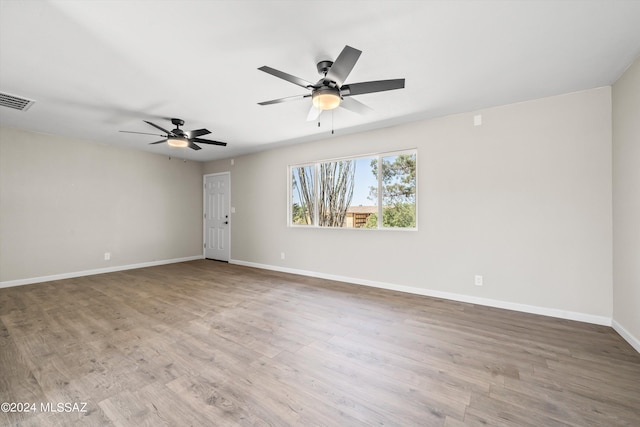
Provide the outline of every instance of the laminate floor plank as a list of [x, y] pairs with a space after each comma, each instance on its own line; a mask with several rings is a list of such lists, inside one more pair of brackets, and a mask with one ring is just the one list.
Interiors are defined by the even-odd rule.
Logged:
[[221, 420], [220, 424], [227, 426], [260, 425], [268, 425], [268, 423], [253, 413], [247, 410], [246, 405], [239, 399], [235, 393], [227, 393], [223, 384], [211, 381], [199, 376], [181, 376], [168, 383], [167, 387], [176, 393], [182, 396], [184, 400], [188, 402], [193, 410], [203, 412], [208, 419], [212, 419]]
[[[405, 324], [390, 328], [381, 328], [372, 334], [368, 330], [346, 336], [355, 341], [361, 341], [367, 345], [383, 345], [390, 352], [424, 362], [428, 358], [440, 360], [450, 360], [451, 363], [472, 365], [482, 363], [485, 367], [492, 366], [493, 371], [516, 376], [523, 371], [532, 372], [535, 365], [546, 366], [546, 358], [523, 351], [521, 347], [512, 346], [485, 340], [480, 341], [475, 337], [462, 336], [450, 330], [442, 331], [432, 328], [414, 328]], [[394, 331], [402, 327], [403, 333], [399, 337]], [[479, 344], [470, 345], [475, 342]]]
[[[377, 397], [383, 394], [390, 399], [394, 396], [405, 399], [407, 403], [414, 402], [418, 405], [429, 405], [439, 414], [451, 414], [459, 418], [463, 416], [465, 407], [469, 402], [470, 395], [467, 390], [453, 387], [446, 383], [429, 380], [429, 374], [423, 374], [429, 368], [399, 356], [392, 355], [376, 348], [355, 345], [347, 338], [336, 337], [336, 340], [307, 347], [303, 351], [307, 353], [320, 351], [326, 367], [328, 361], [335, 361], [333, 367], [336, 371], [349, 374], [352, 381], [359, 377], [363, 390], [372, 385], [377, 391], [372, 395]], [[435, 410], [445, 406], [446, 410]]]
[[[358, 421], [338, 408], [329, 406], [321, 400], [310, 397], [308, 391], [291, 384], [285, 384], [277, 377], [264, 372], [269, 365], [253, 363], [250, 368], [230, 374], [218, 369], [205, 370], [200, 375], [213, 383], [221, 385], [219, 391], [226, 396], [231, 396], [242, 408], [248, 408], [268, 424], [283, 425], [308, 425], [312, 426], [335, 425], [361, 425]], [[271, 358], [263, 356], [267, 361]], [[233, 381], [228, 380], [233, 377]]]
[[[38, 397], [27, 397], [23, 396], [20, 402], [29, 402], [35, 405], [35, 411], [28, 414], [9, 414], [13, 416], [9, 425], [18, 422], [20, 415], [29, 415], [28, 421], [37, 420], [36, 425], [93, 425], [97, 426], [109, 424], [97, 406], [97, 401], [76, 386], [74, 378], [79, 374], [66, 359], [56, 354], [48, 340], [35, 339], [32, 335], [29, 339], [21, 339], [22, 343], [17, 346], [27, 361], [30, 369], [30, 381], [42, 391]], [[84, 412], [75, 411], [60, 417], [58, 404], [75, 403], [84, 409]]]
[[309, 347], [314, 349], [321, 348], [329, 352], [356, 360], [369, 365], [394, 371], [394, 376], [403, 383], [415, 386], [421, 385], [419, 381], [434, 377], [436, 371], [441, 381], [447, 377], [447, 384], [454, 383], [465, 390], [470, 389], [488, 391], [489, 386], [493, 384], [504, 384], [503, 376], [493, 368], [482, 366], [480, 369], [476, 366], [459, 363], [454, 360], [451, 355], [435, 356], [426, 350], [422, 354], [410, 352], [405, 353], [410, 357], [397, 356], [392, 353], [380, 352], [378, 345], [372, 346], [363, 345], [346, 339], [338, 341], [337, 337], [326, 343], [315, 343]]
[[[600, 379], [595, 379], [590, 376], [583, 376], [579, 374], [563, 372], [562, 370], [552, 369], [536, 368], [534, 374], [529, 376], [524, 374], [523, 378], [525, 384], [537, 385], [548, 388], [562, 390], [566, 389], [582, 396], [586, 399], [600, 400], [613, 399], [619, 404], [640, 408], [640, 392], [636, 376], [626, 377], [610, 377], [606, 380]], [[570, 360], [566, 363], [571, 364], [576, 362]]]
[[[42, 401], [45, 397], [41, 387], [34, 376], [27, 358], [20, 350], [8, 332], [0, 318], [0, 403], [9, 402], [20, 403]], [[9, 413], [5, 411], [0, 411], [0, 425], [5, 425], [11, 422], [29, 419], [36, 414], [24, 412], [20, 413]]]
[[[639, 406], [628, 406], [624, 400], [614, 400], [603, 397], [590, 396], [587, 400], [585, 396], [566, 389], [553, 390], [528, 383], [516, 382], [507, 382], [504, 387], [491, 387], [490, 397], [505, 402], [509, 402], [526, 408], [545, 412], [556, 419], [567, 422], [571, 420], [581, 420], [579, 424], [587, 425], [594, 420], [601, 425], [612, 425], [621, 424], [637, 415]], [[555, 403], [551, 404], [546, 403], [547, 399]]]
[[[462, 413], [459, 409], [464, 408], [464, 404], [445, 405], [425, 397], [422, 390], [400, 382], [394, 383], [389, 381], [378, 373], [367, 369], [355, 361], [329, 353], [320, 352], [313, 349], [305, 348], [295, 355], [284, 352], [279, 355], [277, 359], [295, 370], [311, 377], [315, 386], [312, 390], [323, 389], [318, 383], [325, 384], [326, 388], [333, 389], [339, 398], [339, 408], [346, 404], [352, 406], [356, 403], [377, 415], [368, 417], [368, 424], [377, 424], [377, 420], [383, 417], [388, 420], [380, 425], [419, 426], [423, 425], [434, 426], [443, 426], [445, 413], [441, 408], [449, 406], [455, 408], [451, 411], [461, 417]], [[310, 351], [314, 353], [314, 357], [307, 357]]]
[[640, 426], [640, 355], [611, 328], [344, 283], [205, 260], [187, 262], [0, 289], [0, 400], [50, 405], [86, 402], [85, 412], [39, 411], [26, 413], [0, 413], [0, 425], [15, 426], [201, 426], [478, 426]]
[[273, 359], [269, 358], [263, 358], [257, 362], [256, 367], [263, 375], [267, 375], [281, 383], [289, 389], [295, 389], [313, 401], [322, 402], [329, 408], [329, 413], [346, 414], [364, 425], [393, 425], [401, 421], [406, 425], [412, 425], [404, 413], [391, 414], [367, 393], [354, 393], [349, 381], [342, 381], [322, 366], [316, 367], [306, 364], [301, 368], [298, 363], [299, 359], [287, 352], [283, 352], [279, 357]]
[[207, 426], [210, 422], [203, 412], [192, 410], [182, 397], [170, 390], [163, 384], [155, 382], [131, 392], [126, 391], [121, 395], [107, 399], [101, 402], [107, 417], [116, 425], [177, 426]]
[[548, 409], [540, 411], [535, 408], [527, 408], [497, 399], [487, 395], [474, 393], [471, 398], [471, 402], [466, 411], [464, 421], [470, 425], [510, 426], [529, 427], [561, 427], [570, 426], [575, 427], [584, 426], [578, 418], [569, 423], [557, 419], [550, 415], [550, 411], [556, 410], [554, 402], [549, 401], [545, 401]]

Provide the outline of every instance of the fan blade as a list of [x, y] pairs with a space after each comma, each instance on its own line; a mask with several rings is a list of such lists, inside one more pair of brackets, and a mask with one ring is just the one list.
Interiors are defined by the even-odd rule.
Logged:
[[155, 142], [148, 144], [150, 145], [163, 143], [167, 141], [166, 137], [165, 139]]
[[374, 110], [373, 109], [362, 103], [354, 98], [344, 98], [341, 102], [340, 106], [346, 109], [362, 115], [364, 115]]
[[164, 132], [165, 134], [170, 135], [173, 133], [151, 122], [144, 120], [144, 122]]
[[191, 141], [201, 143], [214, 145], [225, 146], [227, 145], [227, 143], [218, 141], [202, 139], [200, 138], [192, 138]]
[[340, 86], [342, 85], [354, 67], [362, 52], [347, 45], [339, 55], [330, 68], [326, 76], [327, 79], [334, 81]]
[[395, 79], [391, 80], [383, 80], [349, 84], [341, 87], [341, 96], [350, 96], [371, 93], [390, 90], [401, 89], [405, 87], [405, 79]]
[[302, 87], [307, 88], [314, 85], [312, 83], [305, 80], [289, 74], [272, 68], [267, 66], [264, 66], [257, 69], [274, 76], [285, 80]]
[[209, 134], [211, 133], [210, 131], [204, 128], [202, 129], [194, 130], [190, 131], [186, 131], [186, 132], [189, 137], [190, 138], [194, 138]]
[[194, 150], [201, 150], [201, 147], [200, 147], [192, 142], [193, 141], [189, 141], [188, 143], [188, 147]]
[[160, 136], [165, 136], [165, 135], [149, 133], [142, 132], [128, 131], [122, 131], [122, 130], [118, 132], [124, 133], [141, 134], [149, 135]]
[[257, 104], [262, 105], [268, 105], [280, 103], [294, 100], [298, 100], [306, 98], [311, 96], [310, 94], [308, 95], [299, 95], [282, 98], [261, 102]]
[[319, 119], [318, 118], [322, 112], [322, 110], [318, 109], [313, 106], [311, 106], [311, 110], [310, 108], [307, 118], [307, 121], [313, 121], [317, 119]]

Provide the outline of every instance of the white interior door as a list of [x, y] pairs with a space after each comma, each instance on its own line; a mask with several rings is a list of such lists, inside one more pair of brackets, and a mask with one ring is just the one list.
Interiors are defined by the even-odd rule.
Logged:
[[230, 216], [229, 202], [230, 198], [229, 173], [219, 174], [205, 175], [204, 180], [204, 222], [205, 258], [224, 261], [228, 261], [230, 256]]

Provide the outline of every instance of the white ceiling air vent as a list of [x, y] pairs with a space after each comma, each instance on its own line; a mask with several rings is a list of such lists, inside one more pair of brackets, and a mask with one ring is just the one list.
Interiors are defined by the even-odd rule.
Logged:
[[21, 111], [25, 111], [29, 109], [33, 105], [35, 101], [19, 97], [5, 93], [0, 92], [0, 106], [6, 107]]

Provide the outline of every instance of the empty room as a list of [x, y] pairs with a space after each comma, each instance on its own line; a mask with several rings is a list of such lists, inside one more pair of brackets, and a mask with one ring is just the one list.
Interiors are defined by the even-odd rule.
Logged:
[[535, 1], [94, 0], [0, 0], [0, 426], [640, 426], [640, 0]]

